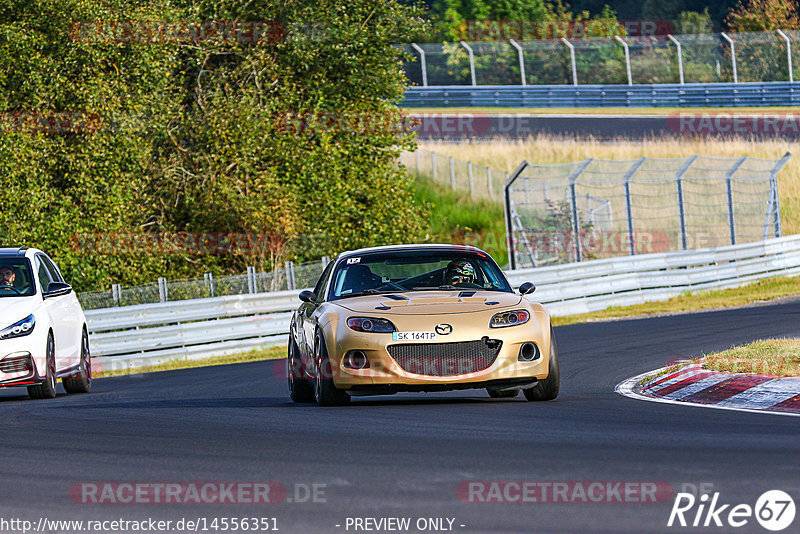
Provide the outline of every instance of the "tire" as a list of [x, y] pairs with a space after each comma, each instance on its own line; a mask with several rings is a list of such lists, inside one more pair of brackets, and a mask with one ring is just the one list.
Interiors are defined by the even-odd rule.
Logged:
[[289, 395], [293, 402], [298, 403], [315, 402], [314, 389], [304, 377], [305, 376], [304, 367], [298, 353], [297, 346], [290, 333], [287, 358], [287, 375]]
[[315, 352], [316, 374], [314, 385], [314, 396], [319, 406], [336, 406], [350, 403], [350, 396], [344, 391], [336, 388], [332, 377], [332, 370], [326, 347], [325, 341], [321, 333], [318, 333], [315, 342]]
[[558, 360], [558, 352], [556, 340], [552, 327], [550, 327], [551, 338], [548, 376], [544, 380], [540, 380], [536, 386], [532, 388], [524, 390], [524, 395], [528, 401], [547, 401], [555, 399], [559, 395], [560, 381], [560, 370]]
[[518, 396], [520, 390], [518, 389], [501, 391], [489, 389], [486, 390], [491, 398], [514, 398]]
[[62, 379], [62, 383], [67, 393], [71, 394], [88, 393], [91, 389], [92, 376], [91, 361], [88, 339], [88, 335], [85, 330], [82, 333], [80, 365], [78, 372]]
[[35, 399], [56, 398], [56, 378], [54, 341], [52, 332], [48, 333], [46, 352], [46, 367], [44, 381], [40, 384], [27, 387], [28, 393], [30, 398]]

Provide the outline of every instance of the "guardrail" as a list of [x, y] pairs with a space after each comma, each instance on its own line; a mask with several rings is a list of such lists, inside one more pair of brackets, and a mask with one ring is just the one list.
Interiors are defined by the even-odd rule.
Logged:
[[[552, 315], [565, 315], [601, 310], [611, 306], [621, 306], [671, 298], [687, 291], [735, 287], [763, 278], [782, 275], [800, 275], [800, 234], [761, 242], [707, 249], [621, 257], [570, 264], [510, 271], [506, 274], [515, 288], [527, 280], [536, 283], [538, 290], [529, 298], [544, 304]], [[92, 352], [104, 368], [138, 367], [176, 359], [191, 359], [238, 352], [285, 343], [291, 312], [297, 305], [299, 291], [230, 296], [86, 311]]]
[[405, 107], [692, 107], [791, 106], [800, 104], [800, 83], [782, 82], [750, 82], [746, 83], [701, 83], [634, 85], [583, 85], [577, 86], [561, 85], [517, 86], [502, 85], [480, 86], [448, 86], [408, 87], [401, 105]]

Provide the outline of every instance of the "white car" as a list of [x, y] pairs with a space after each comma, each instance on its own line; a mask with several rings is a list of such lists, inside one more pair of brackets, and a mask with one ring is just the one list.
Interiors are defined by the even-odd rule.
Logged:
[[91, 387], [91, 366], [86, 319], [77, 297], [53, 261], [42, 251], [31, 248], [0, 248], [0, 387], [15, 386], [26, 386], [30, 398], [52, 398], [56, 396], [56, 380], [60, 377], [67, 393], [87, 393]]

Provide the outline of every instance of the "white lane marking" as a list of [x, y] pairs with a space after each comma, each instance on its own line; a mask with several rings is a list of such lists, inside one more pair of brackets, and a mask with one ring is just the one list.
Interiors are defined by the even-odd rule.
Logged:
[[755, 408], [768, 408], [797, 395], [800, 390], [800, 378], [782, 378], [768, 381], [753, 387], [718, 403], [720, 406], [741, 406]]
[[658, 368], [657, 370], [644, 373], [620, 382], [615, 388], [615, 392], [628, 398], [653, 402], [702, 408], [710, 408], [724, 410], [783, 416], [800, 417], [800, 414], [796, 413], [772, 411], [729, 406], [721, 406], [717, 404], [702, 404], [691, 402], [680, 401], [661, 397], [651, 397], [637, 392], [636, 388], [646, 376], [650, 376], [663, 370]]
[[663, 396], [663, 398], [672, 399], [679, 399], [694, 394], [718, 383], [726, 379], [731, 377], [731, 375], [723, 373], [719, 373], [690, 384], [683, 388]]

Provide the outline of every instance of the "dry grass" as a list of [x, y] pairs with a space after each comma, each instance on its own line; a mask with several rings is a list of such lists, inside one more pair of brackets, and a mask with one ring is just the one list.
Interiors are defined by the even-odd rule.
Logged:
[[131, 369], [113, 370], [104, 370], [99, 372], [93, 373], [93, 378], [98, 378], [114, 376], [138, 374], [166, 371], [181, 369], [232, 364], [275, 359], [286, 357], [286, 346], [277, 346], [261, 350], [256, 350], [244, 353], [194, 360], [174, 360], [162, 364]]
[[561, 325], [608, 319], [645, 315], [694, 311], [698, 310], [734, 307], [785, 297], [800, 295], [800, 277], [776, 277], [763, 280], [737, 288], [708, 291], [682, 295], [668, 300], [621, 307], [611, 307], [605, 310], [584, 314], [555, 317], [551, 318], [554, 325]]
[[800, 339], [766, 339], [720, 352], [710, 354], [705, 356], [704, 367], [717, 371], [739, 373], [754, 373], [778, 376], [800, 376]]
[[[640, 157], [667, 158], [700, 155], [722, 157], [748, 156], [757, 158], [778, 159], [788, 151], [796, 151], [796, 143], [780, 140], [767, 141], [742, 139], [727, 140], [713, 139], [650, 139], [639, 142], [625, 141], [604, 141], [537, 136], [522, 140], [499, 140], [490, 142], [462, 143], [421, 142], [419, 147], [503, 171], [512, 172], [523, 159], [538, 164], [570, 162], [590, 158], [617, 159], [635, 159]], [[779, 174], [779, 189], [784, 235], [800, 233], [800, 155], [794, 155]]]

